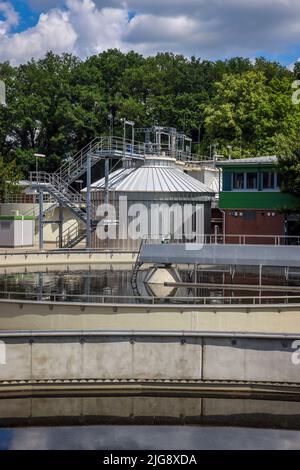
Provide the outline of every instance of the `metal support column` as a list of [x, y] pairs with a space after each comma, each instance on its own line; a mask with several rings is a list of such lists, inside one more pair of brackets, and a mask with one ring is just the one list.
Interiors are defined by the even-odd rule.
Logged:
[[86, 227], [86, 247], [87, 249], [91, 248], [91, 155], [92, 154], [88, 153], [87, 158], [87, 182], [86, 203], [86, 212], [87, 216]]
[[59, 206], [59, 248], [62, 248], [62, 243], [63, 225], [63, 207], [61, 203]]
[[43, 189], [39, 188], [39, 249], [42, 251], [44, 247], [43, 234]]
[[[263, 266], [261, 265], [259, 265], [259, 286], [262, 287], [262, 272]], [[261, 289], [260, 291], [260, 296], [261, 294]]]

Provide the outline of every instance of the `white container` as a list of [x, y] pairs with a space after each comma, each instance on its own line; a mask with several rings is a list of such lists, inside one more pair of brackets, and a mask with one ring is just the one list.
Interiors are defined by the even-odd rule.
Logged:
[[16, 216], [0, 216], [0, 247], [29, 247], [34, 245], [34, 230], [35, 222], [32, 217]]

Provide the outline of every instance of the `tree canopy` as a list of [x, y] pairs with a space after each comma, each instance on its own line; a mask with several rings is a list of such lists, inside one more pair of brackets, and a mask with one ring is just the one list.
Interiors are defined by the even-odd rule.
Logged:
[[122, 135], [121, 117], [136, 121], [138, 127], [157, 125], [173, 126], [192, 137], [195, 153], [208, 154], [210, 145], [218, 143], [218, 153], [226, 154], [228, 146], [232, 146], [234, 156], [254, 156], [266, 154], [276, 154], [291, 159], [299, 147], [300, 107], [292, 103], [292, 82], [300, 77], [298, 65], [293, 72], [278, 63], [259, 58], [255, 62], [241, 58], [213, 62], [194, 57], [190, 58], [169, 53], [162, 53], [146, 58], [134, 52], [124, 53], [117, 50], [110, 50], [83, 60], [68, 54], [56, 55], [50, 52], [41, 60], [34, 60], [14, 68], [7, 62], [0, 64], [0, 79], [6, 83], [7, 95], [7, 107], [0, 107], [0, 151], [4, 163], [8, 164], [14, 160], [18, 169], [27, 177], [28, 172], [34, 169], [34, 152], [46, 153], [47, 158], [41, 162], [41, 168], [53, 172], [64, 159], [76, 152], [96, 136], [109, 131], [108, 114], [113, 116], [115, 135]]

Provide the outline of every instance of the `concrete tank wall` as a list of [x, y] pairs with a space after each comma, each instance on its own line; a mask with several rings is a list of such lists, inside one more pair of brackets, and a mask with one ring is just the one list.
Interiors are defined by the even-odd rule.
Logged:
[[[222, 333], [255, 334], [259, 333], [264, 335], [279, 334], [300, 335], [300, 310], [299, 305], [258, 305], [254, 306], [206, 305], [156, 305], [96, 303], [86, 304], [62, 302], [41, 302], [21, 300], [0, 300], [0, 332], [4, 330], [58, 330], [128, 331], [143, 332], [148, 331], [181, 332], [213, 332]], [[119, 301], [113, 298], [108, 302]]]
[[85, 382], [92, 380], [104, 380], [120, 382], [151, 381], [163, 382], [165, 380], [183, 381], [216, 381], [220, 382], [241, 381], [247, 383], [267, 382], [272, 383], [290, 383], [300, 385], [300, 365], [295, 365], [292, 360], [294, 351], [293, 339], [277, 338], [248, 338], [208, 336], [190, 336], [183, 338], [181, 334], [176, 336], [164, 335], [135, 335], [99, 334], [82, 336], [73, 334], [65, 335], [59, 336], [44, 335], [38, 336], [25, 335], [21, 337], [1, 334], [0, 339], [6, 346], [6, 364], [0, 364], [0, 392], [8, 385], [5, 381], [24, 381], [29, 384], [35, 381], [57, 380], [58, 382], [77, 380]]

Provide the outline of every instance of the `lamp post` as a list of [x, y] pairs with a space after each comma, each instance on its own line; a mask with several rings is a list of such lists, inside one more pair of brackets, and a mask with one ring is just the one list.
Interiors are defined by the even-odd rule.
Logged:
[[216, 161], [217, 153], [217, 149], [219, 145], [218, 143], [215, 143], [210, 146], [210, 155], [211, 157], [211, 152], [213, 149], [212, 156], [214, 162]]
[[204, 121], [201, 121], [198, 128], [198, 150], [200, 151], [201, 135], [201, 130], [204, 123]]
[[126, 125], [131, 126], [132, 130], [132, 152], [130, 153], [133, 153], [134, 146], [135, 130], [134, 131], [135, 122], [133, 121], [127, 120], [124, 118], [120, 120], [123, 124], [123, 139], [124, 155], [125, 157], [126, 147]]
[[[43, 236], [43, 191], [42, 187], [39, 186], [39, 248], [42, 252], [44, 243]], [[39, 181], [38, 172], [38, 162], [39, 158], [45, 158], [46, 156], [45, 154], [35, 153], [34, 156], [36, 160], [36, 181]]]
[[231, 160], [232, 156], [232, 145], [227, 145], [228, 155], [229, 160]]
[[38, 177], [38, 162], [39, 158], [46, 158], [46, 155], [44, 154], [39, 153], [35, 153], [34, 155], [36, 162], [35, 161], [36, 165], [36, 174]]
[[113, 137], [113, 132], [114, 122], [114, 118], [112, 113], [111, 112], [108, 114], [109, 126], [109, 136], [110, 138]]

